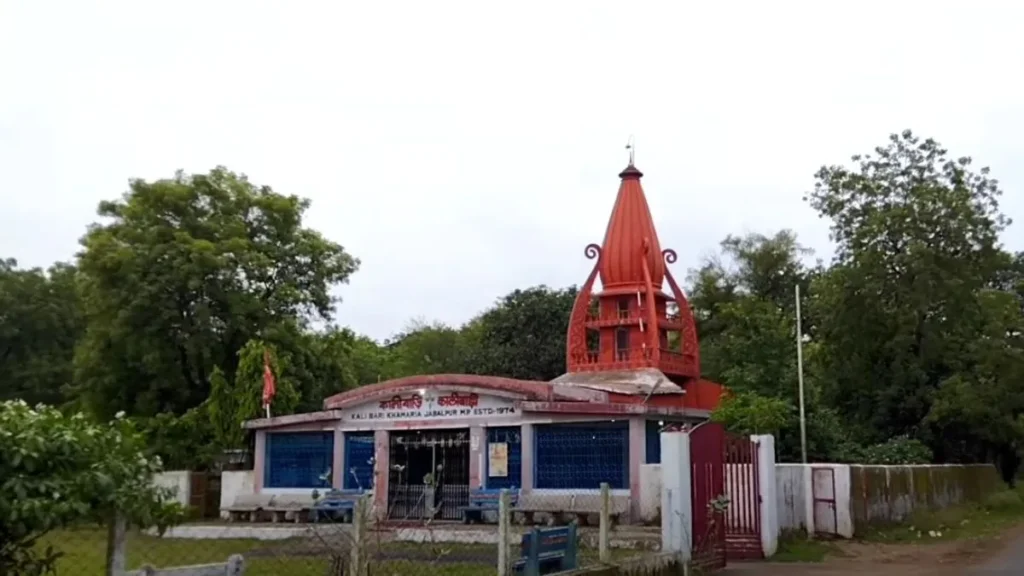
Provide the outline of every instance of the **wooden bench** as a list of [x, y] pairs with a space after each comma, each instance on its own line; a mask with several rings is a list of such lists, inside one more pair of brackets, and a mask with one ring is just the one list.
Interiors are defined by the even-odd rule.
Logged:
[[321, 517], [337, 521], [352, 522], [354, 510], [358, 500], [364, 496], [365, 492], [360, 489], [348, 489], [346, 490], [331, 490], [325, 493], [324, 497], [315, 503], [312, 511], [311, 518], [314, 523], [318, 522]]
[[[499, 512], [501, 489], [475, 489], [470, 492], [469, 499], [469, 505], [460, 508], [464, 524], [470, 524], [476, 522], [483, 522], [485, 512]], [[510, 506], [514, 508], [517, 504], [519, 494], [518, 490], [510, 489]]]
[[235, 501], [228, 507], [222, 510], [228, 513], [228, 522], [241, 521], [257, 522], [260, 518], [262, 512], [270, 507], [274, 506], [274, 496], [263, 494], [243, 494], [236, 497]]
[[577, 568], [577, 554], [578, 548], [576, 524], [571, 524], [567, 526], [550, 528], [535, 528], [530, 532], [523, 535], [521, 543], [521, 556], [513, 565], [513, 569], [524, 576], [539, 576], [543, 574], [573, 570]]

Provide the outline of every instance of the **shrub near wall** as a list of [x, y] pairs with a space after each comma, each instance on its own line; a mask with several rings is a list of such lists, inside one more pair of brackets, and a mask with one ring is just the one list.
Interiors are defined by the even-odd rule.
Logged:
[[966, 502], [980, 502], [993, 493], [1005, 488], [996, 468], [991, 465], [971, 465], [867, 466], [851, 465], [850, 469], [851, 479], [851, 507], [856, 531], [871, 523], [890, 523], [903, 521], [915, 510], [935, 510]]

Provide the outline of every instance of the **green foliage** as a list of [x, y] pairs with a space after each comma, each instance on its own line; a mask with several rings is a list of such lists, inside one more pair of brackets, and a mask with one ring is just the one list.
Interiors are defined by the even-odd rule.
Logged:
[[256, 339], [247, 343], [239, 353], [239, 363], [234, 385], [234, 396], [237, 402], [235, 417], [238, 427], [243, 421], [265, 417], [262, 401], [264, 367], [264, 351], [269, 349], [271, 369], [275, 377], [275, 395], [273, 401], [273, 411], [275, 415], [293, 414], [300, 400], [291, 371], [292, 363], [289, 355], [278, 355], [275, 349]]
[[200, 405], [179, 416], [171, 413], [162, 413], [155, 416], [134, 418], [137, 427], [146, 439], [146, 454], [152, 457], [159, 457], [166, 470], [205, 470], [210, 468], [218, 455], [213, 425], [205, 405]]
[[34, 544], [50, 531], [86, 522], [107, 523], [118, 513], [135, 525], [164, 527], [181, 519], [182, 510], [173, 501], [170, 493], [151, 484], [152, 475], [161, 470], [160, 461], [144, 457], [145, 440], [128, 419], [119, 419], [107, 425], [94, 424], [80, 414], [68, 416], [53, 408], [42, 406], [33, 409], [21, 401], [0, 402], [0, 543], [0, 574], [41, 575], [52, 571], [58, 556], [51, 548], [40, 550]]
[[210, 378], [211, 394], [203, 405], [208, 416], [214, 440], [217, 447], [223, 449], [234, 449], [241, 448], [245, 440], [245, 433], [242, 427], [241, 415], [244, 398], [226, 378], [220, 368], [215, 368]]
[[727, 429], [732, 432], [745, 435], [756, 434], [777, 434], [793, 417], [794, 408], [791, 403], [782, 399], [762, 396], [752, 392], [737, 394], [727, 397], [711, 416], [713, 420], [724, 424]]
[[[863, 430], [875, 440], [917, 431], [930, 410], [932, 399], [941, 382], [976, 363], [969, 350], [983, 316], [979, 296], [991, 284], [1003, 262], [997, 243], [998, 235], [1008, 221], [998, 212], [999, 189], [986, 168], [972, 173], [970, 158], [952, 159], [935, 140], [922, 140], [908, 131], [891, 137], [887, 145], [868, 155], [854, 157], [855, 170], [840, 166], [822, 167], [809, 198], [811, 205], [832, 222], [832, 238], [838, 243], [835, 263], [815, 286], [816, 297], [812, 306], [817, 319], [821, 366], [829, 402], [850, 418], [863, 424]], [[936, 447], [943, 442], [936, 436]]]
[[0, 386], [0, 400], [20, 398], [32, 404], [41, 402], [56, 405], [66, 402], [64, 388], [72, 383], [72, 358], [75, 344], [84, 330], [75, 287], [76, 271], [73, 266], [58, 263], [45, 272], [39, 269], [19, 270], [16, 261], [0, 259], [0, 374], [4, 374]]
[[430, 324], [420, 321], [413, 321], [404, 333], [397, 335], [386, 343], [387, 353], [387, 364], [383, 371], [393, 377], [399, 377], [420, 374], [458, 373], [464, 371], [465, 361], [465, 353], [462, 347], [460, 331], [439, 323]]
[[315, 231], [302, 227], [302, 217], [310, 203], [295, 196], [284, 196], [219, 167], [207, 174], [186, 175], [179, 172], [173, 179], [153, 181], [133, 180], [130, 191], [119, 201], [101, 203], [99, 213], [106, 223], [93, 226], [83, 239], [79, 262], [84, 310], [88, 327], [75, 355], [76, 387], [95, 414], [108, 417], [120, 409], [139, 416], [166, 412], [180, 414], [204, 401], [209, 393], [209, 380], [214, 368], [220, 368], [228, 380], [234, 380], [239, 350], [248, 342], [284, 323], [304, 326], [314, 316], [330, 320], [333, 311], [332, 286], [348, 279], [359, 262]]
[[468, 372], [534, 380], [551, 380], [565, 373], [566, 328], [577, 293], [577, 288], [553, 289], [542, 285], [522, 290], [516, 290], [500, 299], [496, 305], [476, 318], [464, 331], [470, 335], [471, 346], [468, 361]]

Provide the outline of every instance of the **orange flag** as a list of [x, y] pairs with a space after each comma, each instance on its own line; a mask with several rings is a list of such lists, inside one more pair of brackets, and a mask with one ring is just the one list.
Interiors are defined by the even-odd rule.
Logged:
[[271, 369], [269, 351], [265, 349], [264, 356], [264, 381], [262, 398], [264, 407], [266, 408], [268, 416], [271, 403], [276, 392], [274, 375]]

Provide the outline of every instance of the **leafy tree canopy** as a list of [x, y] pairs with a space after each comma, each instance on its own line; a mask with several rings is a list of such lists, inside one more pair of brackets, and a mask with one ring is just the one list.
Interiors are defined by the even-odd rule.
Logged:
[[56, 264], [47, 271], [18, 269], [16, 260], [0, 258], [0, 372], [4, 375], [0, 382], [0, 400], [19, 398], [31, 403], [63, 404], [66, 397], [63, 389], [72, 383], [71, 361], [75, 346], [83, 331], [84, 325], [75, 287], [76, 269], [68, 264]]
[[153, 181], [134, 180], [121, 200], [101, 203], [99, 213], [106, 222], [93, 226], [82, 240], [83, 249], [79, 256], [83, 306], [88, 327], [75, 355], [76, 387], [96, 415], [109, 416], [120, 409], [142, 416], [168, 411], [179, 414], [201, 403], [209, 394], [212, 371], [217, 367], [232, 381], [239, 364], [238, 352], [246, 343], [284, 325], [305, 327], [313, 317], [329, 320], [334, 310], [330, 287], [347, 280], [359, 263], [339, 245], [302, 226], [302, 217], [310, 203], [295, 196], [284, 196], [219, 167], [207, 174], [186, 175], [180, 172], [172, 179]]

